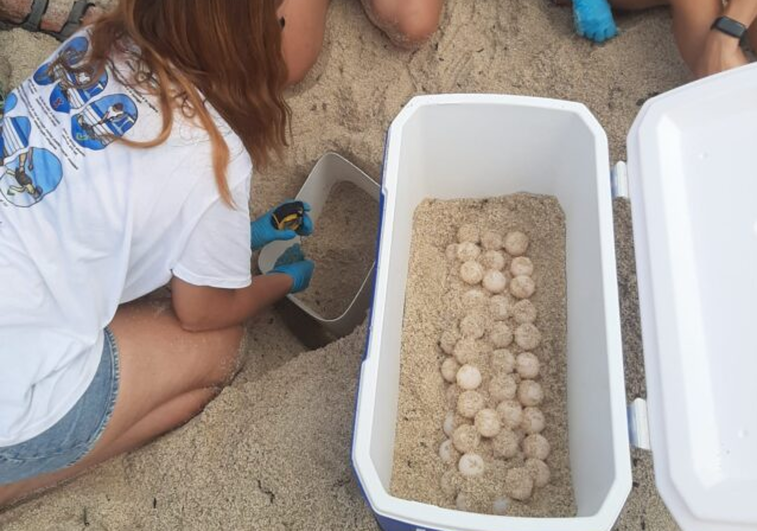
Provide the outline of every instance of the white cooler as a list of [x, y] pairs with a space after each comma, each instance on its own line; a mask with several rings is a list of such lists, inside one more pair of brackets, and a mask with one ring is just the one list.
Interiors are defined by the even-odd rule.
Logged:
[[[414, 97], [395, 119], [388, 133], [382, 186], [383, 212], [374, 303], [358, 395], [352, 462], [368, 502], [384, 531], [610, 531], [623, 507], [631, 488], [630, 444], [653, 450], [657, 486], [667, 506], [684, 531], [757, 531], [757, 169], [754, 165], [757, 140], [757, 66], [745, 67], [682, 87], [646, 102], [628, 137], [628, 180], [633, 212], [648, 394], [647, 400], [626, 404], [613, 231], [612, 183], [621, 195], [626, 188], [624, 164], [619, 164], [612, 180], [605, 131], [584, 105], [570, 102], [498, 95], [449, 95]], [[523, 191], [557, 196], [566, 215], [568, 300], [568, 403], [570, 458], [578, 514], [572, 518], [518, 518], [466, 513], [394, 498], [390, 490], [399, 388], [401, 337], [414, 208], [425, 198], [453, 199], [498, 196]]]

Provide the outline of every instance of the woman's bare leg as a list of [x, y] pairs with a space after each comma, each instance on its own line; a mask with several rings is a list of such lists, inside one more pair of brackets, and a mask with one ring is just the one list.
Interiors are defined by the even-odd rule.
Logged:
[[388, 36], [398, 46], [409, 48], [414, 48], [426, 41], [438, 28], [444, 0], [362, 0], [364, 6], [369, 19]]
[[701, 56], [708, 33], [712, 24], [722, 11], [722, 4], [720, 0], [610, 0], [611, 5], [616, 9], [635, 10], [666, 5], [671, 5], [673, 17], [673, 32], [682, 57], [693, 73], [697, 69], [697, 61]]
[[240, 365], [239, 348], [243, 332], [241, 326], [213, 332], [193, 333], [184, 331], [172, 311], [149, 302], [140, 302], [120, 308], [111, 326], [118, 346], [120, 366], [120, 386], [117, 402], [110, 422], [92, 452], [79, 463], [67, 469], [10, 485], [0, 486], [0, 507], [39, 490], [48, 488], [80, 474], [89, 468], [122, 453], [138, 448], [159, 436], [185, 423], [202, 410], [226, 383], [230, 381]]
[[279, 10], [279, 16], [284, 19], [283, 40], [283, 53], [289, 72], [289, 84], [291, 85], [301, 82], [316, 62], [322, 48], [325, 31], [326, 15], [330, 0], [284, 0]]

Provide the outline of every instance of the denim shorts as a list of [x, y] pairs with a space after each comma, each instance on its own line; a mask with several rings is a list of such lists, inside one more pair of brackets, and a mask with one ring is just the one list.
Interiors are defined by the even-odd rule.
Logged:
[[16, 445], [0, 448], [0, 485], [13, 483], [40, 475], [57, 471], [74, 465], [87, 455], [93, 448], [103, 433], [114, 411], [119, 385], [119, 363], [117, 346], [112, 332], [106, 328], [102, 356], [94, 378], [84, 394], [65, 416], [45, 432], [29, 440]]

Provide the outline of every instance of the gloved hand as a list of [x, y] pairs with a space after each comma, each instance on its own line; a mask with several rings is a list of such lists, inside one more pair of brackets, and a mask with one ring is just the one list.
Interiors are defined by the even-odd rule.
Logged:
[[309, 285], [315, 266], [313, 262], [306, 259], [299, 244], [295, 244], [287, 249], [278, 259], [274, 267], [268, 274], [284, 274], [289, 276], [293, 279], [293, 283], [290, 293], [297, 293], [306, 289]]
[[312, 220], [307, 213], [311, 210], [310, 204], [304, 203], [305, 213], [302, 225], [296, 232], [292, 230], [278, 230], [273, 226], [272, 219], [272, 213], [280, 206], [294, 201], [287, 201], [275, 207], [251, 223], [251, 249], [257, 250], [274, 241], [286, 240], [290, 240], [294, 238], [298, 235], [303, 236], [309, 236], [313, 231], [313, 224]]
[[618, 32], [613, 17], [610, 5], [607, 0], [573, 0], [573, 10], [575, 27], [578, 34], [595, 42], [600, 43], [612, 38], [616, 36]]

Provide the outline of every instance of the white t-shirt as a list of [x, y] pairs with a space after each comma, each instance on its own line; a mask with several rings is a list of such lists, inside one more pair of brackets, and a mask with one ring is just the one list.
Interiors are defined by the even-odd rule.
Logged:
[[[104, 328], [112, 321], [119, 304], [134, 300], [166, 284], [174, 275], [192, 284], [225, 288], [242, 288], [251, 284], [250, 257], [249, 195], [252, 163], [240, 140], [211, 108], [233, 156], [227, 177], [236, 208], [231, 208], [221, 201], [215, 182], [208, 134], [178, 112], [170, 140], [156, 148], [131, 148], [113, 139], [152, 140], [160, 132], [162, 121], [155, 99], [122, 84], [111, 69], [91, 89], [63, 89], [59, 80], [75, 76], [65, 68], [51, 68], [48, 62], [9, 96], [1, 126], [0, 163], [0, 447], [17, 444], [37, 436], [61, 419], [84, 393], [98, 367], [104, 340]], [[83, 32], [57, 50], [69, 66], [80, 63], [89, 46]], [[130, 62], [123, 60], [116, 67], [124, 79], [130, 79]]]

